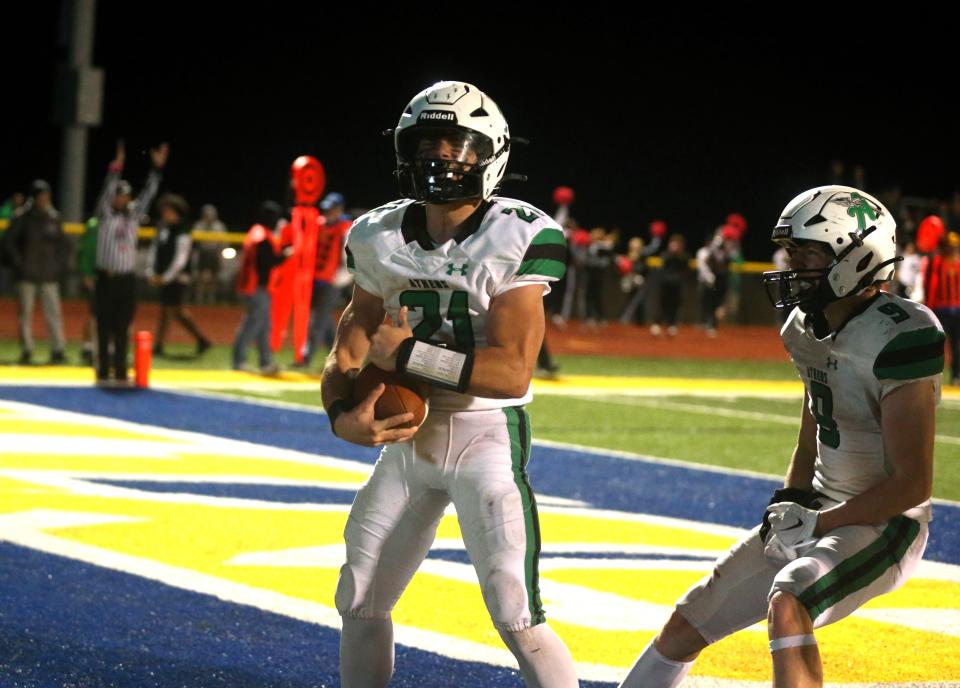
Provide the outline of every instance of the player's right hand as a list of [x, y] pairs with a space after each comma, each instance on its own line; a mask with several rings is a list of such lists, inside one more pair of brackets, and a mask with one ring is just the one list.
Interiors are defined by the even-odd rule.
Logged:
[[404, 413], [380, 420], [375, 419], [375, 404], [385, 390], [385, 385], [381, 383], [371, 391], [367, 397], [351, 410], [341, 413], [336, 419], [334, 430], [337, 437], [362, 446], [377, 446], [407, 441], [413, 437], [420, 427], [416, 426], [410, 428], [396, 428], [396, 426], [410, 422], [414, 417], [413, 413]]

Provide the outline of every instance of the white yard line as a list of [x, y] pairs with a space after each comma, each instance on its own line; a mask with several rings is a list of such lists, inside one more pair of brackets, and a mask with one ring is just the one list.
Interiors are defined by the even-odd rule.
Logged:
[[[799, 427], [799, 416], [789, 416], [759, 412], [737, 410], [713, 406], [638, 397], [609, 396], [603, 397], [591, 398], [591, 401], [626, 406], [636, 406], [701, 414], [711, 416], [750, 420], [795, 426]], [[934, 440], [947, 444], [960, 445], [960, 437], [937, 434]]]

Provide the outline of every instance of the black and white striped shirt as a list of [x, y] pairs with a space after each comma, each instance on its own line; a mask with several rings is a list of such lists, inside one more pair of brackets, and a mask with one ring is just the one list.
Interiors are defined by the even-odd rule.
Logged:
[[113, 273], [125, 274], [134, 272], [136, 264], [137, 237], [141, 217], [147, 211], [159, 188], [161, 176], [160, 171], [155, 169], [151, 170], [138, 196], [130, 202], [124, 211], [118, 211], [113, 208], [112, 204], [120, 177], [120, 169], [111, 166], [104, 183], [95, 212], [98, 221], [96, 263], [97, 269]]

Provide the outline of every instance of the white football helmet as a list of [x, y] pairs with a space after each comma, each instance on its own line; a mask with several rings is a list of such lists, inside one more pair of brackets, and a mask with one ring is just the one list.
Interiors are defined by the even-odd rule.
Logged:
[[891, 280], [894, 275], [894, 263], [900, 260], [896, 254], [896, 223], [888, 210], [873, 196], [851, 187], [834, 185], [815, 188], [801, 194], [788, 203], [772, 233], [772, 241], [786, 248], [795, 248], [806, 242], [820, 242], [835, 259], [828, 267], [818, 270], [787, 270], [764, 272], [763, 279], [769, 298], [777, 309], [798, 307], [805, 312], [819, 311], [830, 302], [860, 293], [872, 284]]
[[508, 125], [496, 104], [475, 86], [464, 82], [447, 81], [434, 84], [414, 97], [405, 109], [394, 132], [394, 141], [397, 160], [397, 174], [402, 196], [432, 203], [442, 203], [471, 198], [489, 199], [503, 179], [510, 148]]

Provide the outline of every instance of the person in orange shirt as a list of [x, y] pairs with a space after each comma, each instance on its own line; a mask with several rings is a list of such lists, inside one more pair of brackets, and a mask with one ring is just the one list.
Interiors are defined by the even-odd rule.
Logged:
[[301, 367], [307, 367], [313, 356], [320, 347], [331, 348], [335, 331], [334, 313], [340, 292], [333, 282], [341, 263], [346, 234], [352, 223], [351, 217], [345, 213], [345, 200], [343, 194], [332, 192], [326, 195], [320, 204], [322, 216], [317, 242], [315, 278], [311, 301], [311, 315], [307, 341]]
[[265, 374], [277, 373], [278, 368], [273, 359], [270, 344], [271, 318], [271, 298], [269, 288], [270, 278], [274, 268], [284, 261], [293, 251], [289, 246], [279, 251], [278, 241], [273, 232], [282, 214], [281, 205], [267, 200], [260, 207], [256, 223], [249, 229], [244, 240], [241, 267], [237, 282], [237, 290], [247, 300], [247, 309], [236, 335], [233, 348], [232, 361], [234, 370], [248, 370], [246, 360], [248, 347], [252, 341], [256, 341], [259, 349], [259, 364], [261, 372]]
[[940, 321], [948, 338], [951, 355], [951, 385], [957, 385], [960, 380], [960, 235], [956, 232], [949, 232], [940, 243], [942, 247], [941, 252], [925, 257], [923, 270], [926, 304], [935, 314]]

